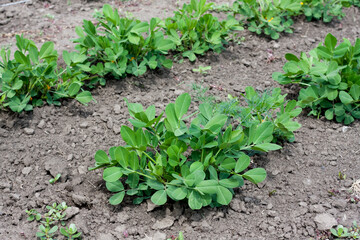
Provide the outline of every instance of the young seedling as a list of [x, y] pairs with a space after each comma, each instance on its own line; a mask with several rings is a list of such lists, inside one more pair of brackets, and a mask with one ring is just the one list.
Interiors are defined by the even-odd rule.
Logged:
[[75, 224], [70, 224], [70, 226], [65, 228], [61, 228], [60, 231], [61, 234], [68, 238], [68, 240], [71, 240], [79, 238], [81, 235], [81, 233], [79, 232], [77, 232], [77, 228], [76, 228]]
[[[33, 221], [35, 220], [41, 223], [39, 230], [36, 234], [36, 236], [43, 240], [44, 239], [48, 240], [52, 240], [54, 236], [56, 236], [58, 229], [58, 224], [65, 225], [64, 219], [66, 215], [65, 210], [68, 208], [65, 202], [60, 203], [62, 204], [57, 204], [55, 203], [50, 206], [46, 206], [46, 209], [48, 209], [47, 213], [43, 215], [38, 212], [35, 209], [25, 210], [28, 215], [27, 221]], [[74, 224], [70, 224], [69, 228], [61, 229], [60, 233], [72, 240], [72, 239], [76, 239], [80, 237], [81, 233], [77, 233], [77, 229]]]
[[58, 174], [53, 178], [49, 180], [49, 183], [52, 184], [56, 183], [60, 178], [61, 176], [60, 172], [59, 174]]
[[178, 237], [177, 237], [173, 235], [169, 238], [166, 240], [184, 240], [184, 237], [182, 232], [180, 230]]
[[211, 70], [211, 66], [201, 66], [201, 65], [197, 68], [192, 69], [193, 72], [196, 72], [201, 74], [205, 74], [209, 73], [206, 71]]

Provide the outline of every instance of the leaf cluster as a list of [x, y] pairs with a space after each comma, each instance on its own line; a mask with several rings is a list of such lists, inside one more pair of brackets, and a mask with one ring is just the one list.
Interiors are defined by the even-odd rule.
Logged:
[[288, 33], [294, 32], [291, 28], [294, 22], [293, 19], [294, 16], [305, 15], [308, 21], [314, 20], [321, 20], [325, 22], [331, 22], [335, 16], [340, 20], [346, 15], [342, 11], [344, 7], [349, 7], [358, 4], [358, 0], [281, 0], [283, 1], [277, 0], [274, 1], [270, 0], [263, 0], [259, 1], [255, 0], [236, 0], [230, 8], [214, 8], [217, 9], [221, 9], [232, 12], [235, 15], [240, 14], [241, 18], [240, 22], [245, 20], [249, 31], [259, 34], [263, 33], [269, 36], [273, 39], [277, 39], [281, 36], [278, 34], [283, 32]]
[[330, 231], [332, 235], [338, 237], [340, 240], [340, 238], [353, 239], [360, 239], [360, 226], [357, 225], [356, 221], [354, 221], [352, 227], [348, 228], [345, 227], [341, 225], [338, 225], [335, 230], [335, 228], [331, 228]]
[[212, 8], [213, 3], [206, 4], [206, 0], [191, 0], [190, 4], [184, 4], [181, 10], [174, 12], [174, 16], [166, 19], [164, 29], [169, 40], [170, 39], [176, 44], [176, 52], [179, 52], [182, 56], [187, 58], [191, 61], [196, 61], [196, 55], [201, 55], [210, 50], [216, 52], [220, 52], [223, 47], [223, 45], [227, 43], [226, 39], [230, 39], [232, 32], [238, 30], [243, 30], [243, 29], [235, 18], [230, 16], [225, 20], [221, 22], [210, 13], [206, 13]]
[[309, 52], [309, 56], [305, 53], [301, 53], [300, 59], [292, 54], [286, 54], [285, 57], [288, 61], [283, 67], [284, 73], [275, 72], [272, 77], [277, 81], [282, 84], [296, 83], [303, 87], [300, 92], [299, 97], [299, 105], [302, 107], [310, 107], [312, 111], [308, 114], [319, 116], [324, 114], [327, 119], [331, 120], [335, 118], [337, 122], [344, 122], [344, 124], [349, 124], [353, 122], [355, 118], [360, 119], [360, 40], [358, 38], [353, 46], [347, 38], [337, 46], [337, 40], [333, 35], [328, 34], [325, 39], [324, 43], [319, 45], [318, 47]]
[[340, 20], [346, 15], [342, 11], [344, 7], [350, 7], [351, 5], [351, 1], [347, 0], [304, 0], [303, 3], [302, 13], [306, 16], [307, 20], [311, 21], [312, 19], [321, 20], [326, 23], [332, 21], [334, 17], [336, 17]]
[[[256, 184], [263, 181], [266, 177], [266, 171], [260, 167], [247, 170], [252, 160], [247, 154], [251, 151], [260, 151], [265, 152], [282, 148], [272, 142], [274, 125], [269, 121], [264, 121], [258, 124], [252, 124], [246, 132], [240, 127], [234, 129], [232, 125], [226, 125], [228, 117], [224, 114], [213, 111], [212, 106], [206, 103], [200, 105], [197, 112], [187, 115], [191, 102], [190, 95], [186, 93], [179, 96], [174, 103], [168, 104], [163, 112], [157, 116], [153, 105], [144, 110], [143, 105], [136, 103], [128, 103], [128, 107], [131, 117], [129, 121], [133, 127], [121, 126], [121, 136], [127, 145], [109, 148], [109, 156], [104, 150], [99, 150], [95, 155], [96, 165], [91, 169], [104, 168], [103, 176], [108, 190], [115, 193], [109, 200], [111, 204], [116, 205], [121, 203], [126, 195], [137, 195], [133, 203], [139, 203], [148, 198], [156, 205], [163, 205], [170, 199], [176, 201], [187, 200], [189, 207], [193, 209], [199, 209], [208, 205], [213, 206], [228, 205], [232, 198], [234, 193], [233, 189], [242, 186], [245, 179]], [[189, 118], [193, 119], [189, 124]]]
[[168, 68], [172, 68], [172, 61], [165, 58], [168, 50], [173, 49], [175, 45], [170, 39], [165, 39], [163, 32], [161, 31], [162, 21], [158, 18], [152, 18], [149, 22], [121, 17], [116, 9], [112, 9], [111, 5], [105, 4], [102, 9], [102, 12], [97, 12], [95, 16], [98, 23], [95, 25], [90, 21], [84, 19], [82, 28], [77, 26], [76, 31], [79, 37], [73, 41], [78, 44], [75, 47], [81, 55], [87, 56], [87, 61], [90, 65], [90, 73], [99, 77], [93, 80], [105, 84], [104, 76], [110, 74], [117, 78], [126, 76], [128, 74], [138, 76], [144, 74], [148, 68], [153, 69], [163, 66]]
[[[45, 206], [48, 211], [47, 213], [43, 215], [38, 212], [34, 209], [28, 210], [26, 212], [28, 215], [27, 221], [33, 221], [35, 220], [42, 223], [39, 227], [39, 231], [36, 233], [36, 237], [46, 240], [53, 240], [56, 235], [59, 228], [58, 229], [58, 225], [59, 221], [64, 227], [65, 223], [63, 220], [66, 215], [65, 210], [68, 208], [65, 202], [63, 202], [60, 204], [53, 203], [51, 206]], [[60, 233], [64, 236], [69, 240], [80, 239], [81, 233], [77, 231], [75, 224], [70, 224], [70, 226], [65, 228], [60, 228]]]
[[247, 23], [249, 31], [259, 34], [263, 33], [269, 36], [273, 39], [277, 39], [280, 37], [279, 33], [283, 32], [287, 33], [291, 33], [294, 31], [290, 28], [293, 24], [293, 19], [290, 17], [299, 13], [302, 6], [299, 0], [272, 1], [268, 0], [263, 1], [249, 0], [236, 0], [232, 7], [232, 11], [235, 15], [240, 14], [242, 18], [241, 21], [245, 20]]
[[0, 107], [9, 107], [12, 111], [17, 112], [28, 111], [33, 109], [33, 107], [42, 106], [45, 101], [49, 104], [60, 105], [60, 98], [74, 98], [84, 104], [89, 103], [92, 99], [90, 92], [83, 91], [82, 87], [87, 76], [82, 73], [79, 67], [81, 61], [69, 63], [64, 69], [57, 67], [58, 54], [54, 47], [54, 42], [47, 42], [43, 44], [39, 51], [34, 42], [21, 36], [17, 35], [16, 40], [17, 49], [14, 54], [14, 59], [11, 59], [11, 52], [3, 47], [0, 51]]
[[301, 108], [296, 108], [297, 103], [296, 100], [286, 101], [285, 99], [286, 95], [281, 95], [281, 88], [276, 88], [271, 91], [267, 90], [262, 93], [254, 90], [254, 88], [249, 86], [245, 90], [245, 94], [241, 94], [245, 102], [245, 106], [241, 106], [241, 102], [236, 98], [229, 95], [228, 100], [218, 103], [214, 107], [215, 111], [228, 115], [230, 121], [237, 121], [244, 129], [244, 131], [248, 131], [251, 126], [255, 124], [259, 124], [265, 121], [271, 122], [273, 127], [274, 142], [285, 140], [292, 142], [294, 139], [294, 131], [298, 130], [302, 125], [297, 122], [293, 119], [300, 114], [302, 110]]

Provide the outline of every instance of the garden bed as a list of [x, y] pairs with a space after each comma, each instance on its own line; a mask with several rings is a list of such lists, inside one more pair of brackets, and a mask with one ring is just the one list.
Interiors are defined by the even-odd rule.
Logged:
[[[360, 221], [360, 201], [352, 201], [348, 190], [354, 182], [360, 178], [360, 125], [359, 120], [347, 126], [320, 118], [308, 117], [305, 110], [297, 119], [303, 127], [295, 133], [295, 143], [285, 143], [281, 150], [254, 157], [254, 165], [265, 168], [268, 174], [267, 180], [257, 186], [247, 182], [236, 194], [229, 206], [214, 208], [207, 207], [197, 211], [191, 210], [186, 203], [170, 202], [154, 209], [152, 204], [145, 202], [139, 205], [132, 205], [132, 199], [128, 198], [116, 208], [108, 203], [109, 194], [102, 179], [102, 170], [88, 172], [88, 167], [94, 167], [94, 155], [96, 151], [123, 144], [119, 134], [121, 125], [126, 124], [129, 117], [124, 98], [148, 106], [154, 104], [158, 110], [162, 110], [180, 94], [191, 91], [193, 82], [210, 88], [210, 93], [223, 100], [228, 94], [236, 96], [244, 92], [245, 86], [253, 86], [259, 91], [280, 86], [270, 78], [273, 72], [280, 71], [285, 62], [284, 54], [288, 52], [299, 54], [311, 50], [330, 32], [339, 39], [348, 38], [353, 42], [360, 37], [360, 18], [359, 9], [353, 7], [345, 10], [347, 15], [341, 22], [335, 21], [329, 24], [318, 22], [308, 22], [300, 18], [294, 25], [295, 32], [275, 41], [243, 31], [244, 42], [239, 45], [230, 44], [221, 54], [208, 53], [192, 64], [186, 60], [180, 64], [176, 63], [171, 70], [164, 69], [148, 72], [140, 77], [129, 77], [120, 81], [109, 80], [106, 86], [97, 88], [91, 92], [97, 102], [85, 106], [73, 100], [64, 101], [62, 107], [46, 106], [19, 114], [4, 111], [0, 112], [0, 230], [0, 239], [34, 239], [39, 224], [35, 222], [28, 222], [25, 210], [36, 209], [40, 212], [45, 212], [44, 207], [55, 202], [66, 202], [72, 209], [74, 216], [67, 221], [74, 223], [83, 234], [83, 239], [164, 239], [183, 231], [186, 239], [313, 239], [326, 235], [318, 228], [333, 218], [340, 224], [350, 227], [354, 220]], [[101, 8], [106, 1], [89, 1], [85, 3], [74, 1], [33, 1], [29, 3], [0, 8], [0, 45], [14, 44], [14, 34], [23, 33], [38, 43], [50, 40], [55, 42], [56, 50], [73, 49], [70, 39], [75, 38], [74, 27], [80, 25], [83, 19], [90, 19], [94, 9]], [[113, 6], [118, 6], [125, 12], [132, 12], [134, 16], [146, 20], [152, 17], [163, 17], [178, 8], [177, 1], [149, 1], [113, 1]], [[208, 74], [199, 74], [191, 70], [200, 66], [212, 66]], [[291, 98], [295, 98], [296, 88], [284, 86], [283, 90]], [[61, 172], [60, 181], [52, 185], [48, 181]], [[347, 177], [341, 180], [338, 173]], [[325, 215], [326, 220], [318, 219]]]

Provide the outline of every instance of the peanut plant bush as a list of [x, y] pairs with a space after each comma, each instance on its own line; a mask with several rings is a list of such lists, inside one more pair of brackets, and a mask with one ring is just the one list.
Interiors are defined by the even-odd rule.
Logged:
[[300, 58], [292, 54], [286, 54], [285, 57], [288, 61], [283, 67], [284, 73], [275, 72], [272, 77], [281, 84], [287, 84], [291, 83], [298, 84], [303, 87], [300, 91], [299, 96], [299, 105], [302, 107], [309, 107], [311, 110], [309, 114], [316, 116], [325, 115], [326, 119], [331, 120], [336, 119], [337, 122], [342, 122], [345, 124], [350, 124], [356, 119], [360, 119], [360, 39], [358, 38], [353, 46], [347, 38], [337, 46], [337, 40], [333, 35], [328, 34], [325, 39], [324, 43], [319, 45], [318, 47], [309, 52], [309, 55], [305, 53], [301, 53]]
[[109, 148], [109, 155], [103, 150], [97, 151], [95, 155], [96, 165], [91, 169], [105, 168], [103, 174], [107, 189], [115, 194], [109, 200], [111, 204], [116, 205], [122, 202], [125, 195], [137, 195], [133, 203], [140, 203], [149, 197], [155, 205], [163, 205], [170, 199], [177, 201], [186, 199], [191, 209], [199, 209], [206, 206], [216, 206], [229, 204], [234, 194], [233, 188], [241, 187], [246, 179], [255, 184], [262, 182], [267, 177], [264, 168], [255, 168], [248, 170], [251, 160], [247, 153], [255, 151], [264, 152], [281, 149], [279, 145], [272, 143], [274, 126], [272, 122], [266, 121], [251, 125], [245, 132], [241, 125], [235, 129], [232, 125], [225, 125], [228, 119], [226, 115], [214, 112], [211, 105], [205, 103], [199, 106], [199, 111], [186, 116], [191, 102], [189, 94], [185, 93], [177, 98], [175, 102], [167, 105], [165, 111], [159, 115], [155, 116], [155, 107], [151, 106], [144, 110], [142, 105], [137, 103], [127, 103], [131, 119], [132, 128], [125, 126], [121, 126], [121, 136], [126, 145]]

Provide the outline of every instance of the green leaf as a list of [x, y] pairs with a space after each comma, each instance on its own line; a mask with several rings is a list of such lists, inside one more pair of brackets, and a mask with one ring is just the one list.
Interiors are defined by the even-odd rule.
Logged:
[[117, 167], [109, 167], [111, 168], [106, 168], [103, 173], [103, 179], [107, 182], [114, 182], [118, 180], [122, 177], [123, 173], [121, 168]]
[[325, 42], [324, 42], [326, 47], [332, 52], [334, 50], [337, 43], [337, 39], [331, 34], [329, 32], [325, 38]]
[[227, 120], [228, 117], [227, 116], [223, 114], [218, 114], [220, 115], [216, 115], [210, 119], [208, 123], [204, 126], [204, 129], [206, 129], [210, 130], [213, 134], [217, 134], [225, 124]]
[[191, 209], [196, 210], [201, 209], [202, 207], [202, 199], [199, 193], [194, 190], [192, 190], [188, 198], [188, 204]]
[[239, 182], [236, 178], [229, 178], [227, 179], [223, 179], [219, 181], [219, 184], [224, 187], [229, 188], [234, 188], [239, 187], [240, 183]]
[[146, 22], [141, 22], [137, 24], [131, 29], [131, 31], [129, 32], [134, 33], [135, 33], [139, 35], [140, 34], [148, 31], [149, 27], [149, 24]]
[[124, 125], [121, 128], [121, 136], [126, 143], [133, 147], [135, 147], [137, 146], [136, 137], [134, 131], [128, 127]]
[[121, 181], [116, 181], [114, 182], [106, 182], [106, 187], [109, 191], [114, 192], [119, 192], [124, 190], [124, 187]]
[[239, 173], [245, 170], [250, 164], [251, 160], [249, 156], [244, 154], [240, 157], [239, 157], [237, 162], [236, 163], [235, 168], [235, 172], [238, 173]]
[[192, 173], [199, 170], [202, 171], [204, 170], [204, 167], [202, 163], [200, 162], [195, 162], [191, 164], [190, 169], [190, 173]]
[[159, 190], [153, 194], [151, 198], [151, 200], [154, 204], [158, 205], [162, 205], [166, 203], [167, 199], [167, 194], [165, 190]]
[[331, 120], [333, 120], [334, 114], [334, 110], [332, 109], [328, 109], [327, 111], [326, 109], [325, 115], [326, 119]]
[[360, 97], [360, 86], [356, 84], [353, 84], [349, 92], [352, 97], [355, 101], [358, 101]]
[[77, 94], [79, 91], [81, 86], [80, 83], [76, 82], [72, 83], [69, 87], [68, 92], [69, 96], [73, 96]]
[[175, 111], [177, 118], [178, 119], [180, 120], [184, 114], [186, 114], [188, 110], [191, 103], [191, 98], [189, 94], [188, 93], [184, 93], [177, 98], [175, 102]]
[[218, 186], [217, 197], [216, 199], [218, 203], [222, 204], [223, 205], [228, 205], [231, 201], [233, 196], [231, 192], [226, 188], [222, 186]]
[[88, 103], [93, 100], [93, 98], [90, 92], [88, 91], [84, 91], [78, 94], [77, 95], [75, 99], [81, 103], [85, 105], [87, 104], [85, 103]]
[[95, 160], [97, 165], [101, 165], [108, 164], [110, 163], [109, 158], [106, 152], [102, 150], [98, 150], [95, 155]]
[[44, 59], [50, 57], [54, 57], [53, 50], [54, 52], [54, 43], [52, 42], [45, 42], [42, 46], [40, 50], [39, 57], [40, 59]]
[[136, 171], [137, 170], [139, 169], [139, 160], [138, 155], [134, 152], [130, 152], [130, 153], [128, 161], [129, 165], [131, 169]]
[[276, 144], [270, 143], [261, 143], [263, 144], [258, 144], [252, 147], [251, 149], [265, 152], [277, 150], [281, 149], [282, 147]]
[[115, 159], [123, 168], [127, 168], [129, 164], [128, 162], [129, 156], [130, 154], [128, 150], [123, 147], [120, 146], [116, 148], [114, 153], [115, 157]]
[[223, 168], [227, 170], [228, 170], [232, 171], [235, 167], [236, 165], [236, 161], [232, 158], [227, 158], [219, 165]]
[[121, 191], [123, 192], [120, 192], [116, 194], [114, 194], [111, 198], [110, 196], [109, 203], [112, 205], [116, 205], [120, 204], [123, 200], [125, 195], [125, 191]]
[[243, 177], [255, 184], [259, 183], [265, 180], [266, 176], [267, 175], [265, 170], [262, 168], [256, 168], [252, 169], [243, 174], [242, 177]]
[[147, 182], [146, 182], [149, 187], [156, 190], [164, 190], [164, 185], [161, 183], [155, 180], [149, 179], [148, 178]]
[[255, 132], [254, 139], [253, 137], [253, 142], [254, 144], [258, 144], [269, 138], [269, 136], [271, 136], [273, 132], [274, 127], [272, 123], [270, 122], [264, 122], [258, 126]]
[[344, 91], [340, 91], [339, 93], [339, 97], [342, 103], [344, 104], [348, 104], [354, 101], [352, 97], [346, 92]]
[[169, 197], [170, 197], [178, 201], [182, 200], [186, 197], [188, 192], [186, 188], [185, 187], [181, 187], [168, 185], [166, 191]]

